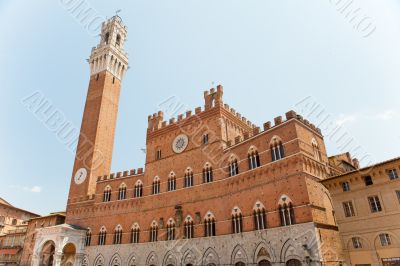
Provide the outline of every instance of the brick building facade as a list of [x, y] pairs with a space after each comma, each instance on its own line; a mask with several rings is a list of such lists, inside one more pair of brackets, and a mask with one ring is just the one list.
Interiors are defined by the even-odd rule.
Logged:
[[330, 197], [328, 191], [320, 182], [332, 173], [321, 131], [292, 110], [275, 118], [273, 123], [267, 121], [261, 129], [223, 102], [223, 86], [204, 92], [204, 105], [164, 122], [164, 112], [159, 112], [148, 117], [145, 169], [138, 169], [109, 174], [110, 170], [121, 82], [128, 65], [128, 58], [123, 48], [127, 31], [120, 18], [116, 16], [103, 23], [100, 45], [92, 49], [90, 60], [91, 74], [67, 206], [66, 224], [38, 230], [34, 247], [32, 265], [43, 265], [47, 263], [44, 259], [50, 250], [53, 254], [52, 265], [92, 265], [96, 266], [147, 265], [297, 265], [341, 265], [344, 260], [337, 226]]

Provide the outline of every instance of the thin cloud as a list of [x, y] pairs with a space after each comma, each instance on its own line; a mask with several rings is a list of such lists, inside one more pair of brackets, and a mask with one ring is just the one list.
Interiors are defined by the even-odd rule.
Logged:
[[19, 190], [24, 191], [35, 193], [41, 193], [42, 191], [42, 187], [36, 185], [31, 187], [25, 186], [23, 187], [19, 186], [15, 186], [11, 185], [13, 186], [9, 186], [10, 188]]
[[349, 124], [351, 123], [358, 122], [361, 120], [372, 120], [385, 121], [389, 121], [394, 119], [398, 117], [400, 113], [396, 110], [385, 110], [381, 112], [373, 114], [368, 114], [364, 113], [364, 114], [360, 113], [348, 114], [340, 114], [336, 120], [336, 125], [341, 126], [345, 124]]

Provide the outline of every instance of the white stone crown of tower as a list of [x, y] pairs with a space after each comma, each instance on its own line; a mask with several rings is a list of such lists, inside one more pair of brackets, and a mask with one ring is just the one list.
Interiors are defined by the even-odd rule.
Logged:
[[102, 23], [101, 37], [100, 44], [93, 48], [89, 59], [90, 67], [90, 76], [95, 75], [105, 70], [111, 73], [121, 81], [128, 67], [128, 59], [127, 54], [124, 50], [124, 45], [127, 34], [127, 27], [123, 25], [122, 20], [119, 16], [116, 15]]

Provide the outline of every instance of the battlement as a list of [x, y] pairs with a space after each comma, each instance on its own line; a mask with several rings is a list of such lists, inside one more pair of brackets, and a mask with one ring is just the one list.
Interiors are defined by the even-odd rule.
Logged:
[[[268, 121], [263, 124], [263, 130], [262, 132], [260, 128], [253, 125], [253, 131], [251, 132], [246, 132], [243, 136], [237, 136], [234, 141], [234, 144], [232, 141], [228, 141], [227, 144], [227, 148], [238, 144], [258, 135], [268, 131], [272, 130], [282, 124], [290, 120], [295, 119], [297, 120], [317, 133], [317, 134], [322, 135], [321, 129], [316, 127], [315, 125], [306, 120], [300, 115], [298, 115], [295, 111], [291, 110], [292, 111], [288, 111], [285, 115], [286, 120], [283, 120], [282, 116], [278, 116], [274, 118], [274, 125], [272, 125], [271, 121]], [[229, 109], [229, 105], [225, 108]]]
[[229, 111], [229, 112], [235, 116], [244, 123], [248, 126], [252, 128], [254, 128], [258, 127], [240, 113], [235, 111], [235, 109], [230, 107], [228, 104], [224, 104], [223, 106], [225, 110]]
[[100, 176], [97, 177], [97, 182], [105, 181], [110, 180], [121, 178], [125, 178], [126, 177], [143, 175], [144, 173], [143, 168], [137, 168], [139, 169], [135, 169], [127, 170], [122, 172], [112, 173], [108, 175]]
[[212, 88], [208, 91], [204, 91], [205, 110], [211, 109], [212, 108], [216, 106], [222, 106], [223, 104], [223, 87], [222, 85], [218, 85], [215, 91], [215, 88]]

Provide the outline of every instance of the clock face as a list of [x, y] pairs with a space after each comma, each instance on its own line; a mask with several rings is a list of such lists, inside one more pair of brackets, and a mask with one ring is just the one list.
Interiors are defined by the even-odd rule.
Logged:
[[82, 184], [86, 179], [87, 175], [87, 170], [85, 168], [81, 168], [79, 169], [78, 169], [76, 173], [74, 178], [74, 182], [78, 185]]
[[186, 148], [188, 144], [188, 139], [187, 135], [183, 134], [179, 135], [174, 139], [174, 140], [172, 144], [173, 151], [176, 153], [180, 153], [184, 151]]

